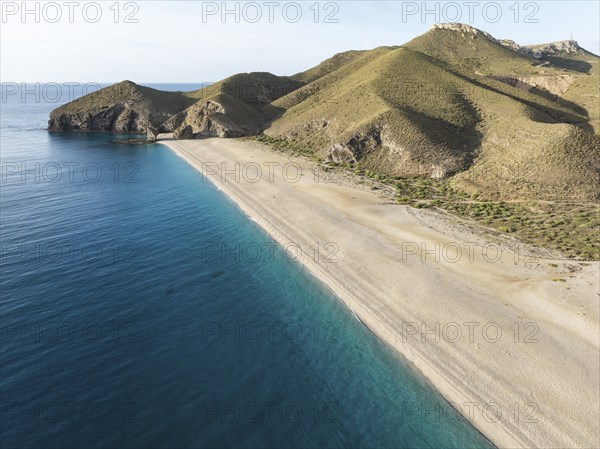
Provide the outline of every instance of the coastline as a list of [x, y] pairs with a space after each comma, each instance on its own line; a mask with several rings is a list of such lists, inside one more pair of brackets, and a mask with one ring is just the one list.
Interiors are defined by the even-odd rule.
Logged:
[[[442, 220], [432, 212], [411, 211], [405, 206], [391, 206], [373, 191], [343, 183], [328, 182], [325, 176], [313, 174], [316, 164], [264, 149], [260, 144], [228, 139], [208, 139], [189, 141], [158, 140], [200, 171], [282, 246], [294, 243], [302, 252], [301, 262], [339, 297], [371, 331], [410, 361], [469, 422], [499, 447], [593, 447], [598, 444], [600, 324], [597, 293], [599, 262], [584, 263], [532, 259], [504, 247], [496, 258], [492, 249], [484, 253], [485, 239], [475, 234], [440, 231]], [[243, 172], [243, 167], [261, 166], [263, 172], [258, 181], [251, 170], [244, 176], [220, 173], [223, 162], [227, 170]], [[320, 243], [319, 258], [309, 249]], [[283, 172], [285, 164], [290, 164], [289, 177]], [[463, 335], [455, 340], [457, 325]], [[463, 254], [457, 258], [456, 249], [460, 247]], [[556, 262], [557, 268], [548, 268], [550, 262]], [[296, 177], [298, 166], [304, 176]], [[436, 227], [422, 224], [435, 221]], [[335, 251], [325, 248], [329, 242]]]

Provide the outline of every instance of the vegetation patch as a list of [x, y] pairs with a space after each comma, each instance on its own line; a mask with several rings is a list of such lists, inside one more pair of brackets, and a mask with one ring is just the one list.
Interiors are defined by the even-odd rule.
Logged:
[[[580, 260], [600, 260], [600, 235], [597, 231], [600, 227], [600, 204], [585, 204], [533, 201], [492, 201], [480, 200], [478, 193], [470, 194], [454, 187], [449, 179], [435, 179], [423, 176], [406, 177], [383, 174], [364, 167], [361, 163], [333, 164], [324, 162], [315, 152], [298, 142], [264, 135], [259, 135], [249, 139], [260, 142], [277, 151], [307, 157], [316, 162], [323, 164], [327, 170], [345, 171], [356, 175], [358, 184], [363, 184], [367, 181], [383, 184], [394, 189], [396, 203], [420, 209], [425, 208], [437, 208], [481, 224], [514, 237], [525, 243], [544, 248], [559, 250], [565, 257]], [[558, 264], [549, 264], [550, 267], [558, 267]], [[378, 184], [371, 184], [376, 189]]]

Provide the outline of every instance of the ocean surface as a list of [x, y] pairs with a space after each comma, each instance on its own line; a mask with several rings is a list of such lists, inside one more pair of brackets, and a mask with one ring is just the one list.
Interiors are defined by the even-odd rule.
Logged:
[[[45, 131], [49, 111], [85, 91], [83, 84], [70, 93], [65, 85], [59, 99], [49, 86], [3, 86], [1, 109], [1, 291], [0, 314], [0, 447], [5, 448], [252, 448], [487, 448], [493, 446], [453, 409], [398, 355], [385, 346], [328, 290], [236, 207], [232, 202], [169, 149], [158, 144], [136, 146], [113, 142], [116, 136], [97, 134], [51, 134]], [[192, 90], [192, 85], [159, 85], [164, 90]]]

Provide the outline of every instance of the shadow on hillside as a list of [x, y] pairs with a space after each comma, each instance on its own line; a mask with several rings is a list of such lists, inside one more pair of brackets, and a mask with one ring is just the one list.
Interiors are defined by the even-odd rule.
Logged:
[[271, 103], [266, 105], [260, 110], [261, 114], [265, 117], [265, 121], [261, 124], [261, 132], [269, 128], [272, 124], [274, 122], [283, 116], [287, 109], [280, 107], [276, 107]]
[[[553, 94], [545, 91], [543, 95], [540, 95], [540, 89], [531, 89], [530, 92], [549, 100], [554, 101], [572, 110], [573, 114], [554, 108], [550, 107], [531, 101], [525, 99], [476, 80], [469, 78], [454, 70], [447, 68], [448, 71], [467, 82], [486, 90], [512, 99], [526, 105], [534, 110], [545, 114], [555, 121], [551, 122], [546, 121], [545, 123], [561, 123], [574, 125], [586, 131], [594, 133], [594, 129], [590, 123], [586, 121], [584, 117], [588, 117], [589, 113], [586, 109], [576, 104], [559, 97], [560, 101], [553, 98]], [[537, 121], [544, 122], [541, 118], [541, 116], [537, 116]]]
[[550, 101], [556, 102], [561, 106], [565, 107], [580, 115], [585, 117], [589, 117], [589, 114], [587, 110], [581, 106], [573, 102], [567, 100], [544, 89], [533, 87], [527, 91], [529, 92], [542, 97]]
[[415, 127], [430, 139], [436, 149], [434, 154], [430, 149], [429, 154], [418, 155], [431, 159], [427, 162], [437, 161], [441, 164], [445, 161], [452, 161], [445, 176], [451, 176], [459, 172], [467, 170], [471, 167], [479, 153], [484, 135], [475, 128], [481, 119], [476, 109], [471, 103], [464, 99], [461, 105], [474, 119], [470, 126], [457, 126], [445, 120], [434, 117], [407, 106], [395, 108], [403, 112]]
[[543, 59], [549, 62], [554, 66], [560, 68], [576, 71], [582, 73], [589, 73], [593, 66], [589, 63], [585, 61], [576, 60], [554, 56], [547, 56]]

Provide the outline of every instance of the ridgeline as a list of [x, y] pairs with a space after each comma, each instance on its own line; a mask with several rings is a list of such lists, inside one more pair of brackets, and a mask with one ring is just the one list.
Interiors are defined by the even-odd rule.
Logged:
[[[76, 132], [147, 133], [151, 140], [159, 133], [172, 133], [179, 139], [252, 136], [276, 148], [302, 153], [330, 166], [340, 166], [396, 187], [400, 203], [421, 207], [437, 206], [475, 219], [506, 232], [515, 232], [523, 239], [559, 249], [571, 257], [598, 258], [598, 240], [587, 231], [600, 224], [597, 204], [600, 198], [600, 58], [569, 41], [523, 47], [510, 40], [499, 40], [486, 33], [464, 24], [437, 24], [428, 32], [403, 45], [341, 53], [304, 72], [286, 78], [266, 73], [238, 74], [200, 90], [189, 92], [162, 92], [125, 81], [93, 93], [58, 108], [50, 114], [49, 131]], [[501, 203], [507, 212], [500, 213], [492, 205]], [[558, 219], [569, 222], [548, 225]]]

